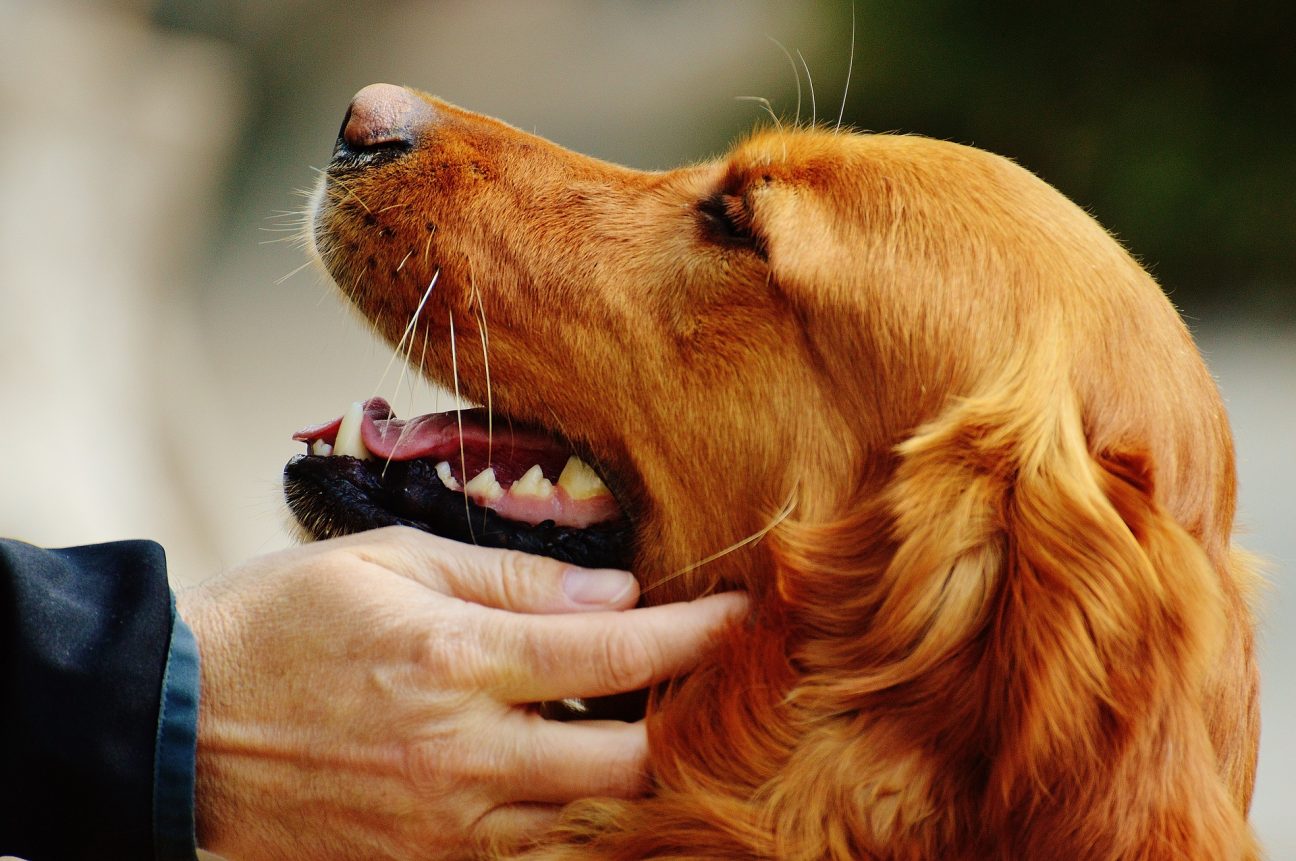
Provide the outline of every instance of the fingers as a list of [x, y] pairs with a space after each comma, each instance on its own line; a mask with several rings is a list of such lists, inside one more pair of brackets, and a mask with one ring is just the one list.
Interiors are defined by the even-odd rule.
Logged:
[[485, 813], [471, 829], [476, 845], [490, 857], [501, 856], [555, 824], [563, 805], [577, 799], [595, 797], [632, 798], [643, 794], [646, 789], [647, 738], [643, 723], [628, 724], [615, 721], [559, 723], [518, 711], [493, 735], [497, 739], [511, 739], [508, 750], [493, 757], [495, 777], [482, 789], [501, 804]]
[[620, 609], [634, 606], [638, 598], [638, 584], [628, 571], [584, 569], [543, 557], [513, 551], [479, 547], [445, 539], [412, 529], [396, 527], [363, 534], [369, 536], [368, 542], [355, 548], [377, 563], [437, 591], [480, 605], [522, 613], [538, 614]]
[[611, 613], [593, 613], [562, 617], [517, 615], [494, 632], [507, 641], [485, 658], [493, 663], [483, 677], [493, 683], [496, 695], [508, 702], [521, 703], [603, 695], [639, 689], [686, 671], [696, 664], [711, 640], [724, 626], [742, 617], [748, 606], [745, 595], [727, 592], [690, 602]]
[[510, 800], [564, 804], [579, 798], [601, 796], [631, 798], [643, 794], [646, 788], [645, 773], [648, 750], [646, 729], [642, 722], [630, 723], [615, 721], [580, 721], [568, 723], [546, 720], [533, 713], [516, 712], [516, 720], [527, 722], [518, 728], [516, 738], [525, 739], [526, 744], [518, 746], [515, 760], [501, 771], [500, 795]]

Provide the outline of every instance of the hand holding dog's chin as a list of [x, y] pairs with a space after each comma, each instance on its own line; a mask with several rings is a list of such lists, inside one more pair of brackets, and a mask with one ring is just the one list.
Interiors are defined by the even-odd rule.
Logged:
[[219, 580], [180, 595], [178, 608], [198, 638], [202, 669], [196, 808], [199, 845], [233, 859], [458, 858], [490, 844], [512, 844], [543, 828], [566, 801], [593, 795], [632, 796], [642, 791], [646, 741], [643, 724], [549, 722], [534, 714], [526, 703], [634, 689], [689, 668], [714, 632], [746, 607], [742, 598], [725, 594], [684, 605], [610, 613], [633, 606], [638, 594], [632, 578], [618, 571], [589, 575], [551, 560], [471, 547], [404, 529], [388, 529], [315, 544], [254, 559]]

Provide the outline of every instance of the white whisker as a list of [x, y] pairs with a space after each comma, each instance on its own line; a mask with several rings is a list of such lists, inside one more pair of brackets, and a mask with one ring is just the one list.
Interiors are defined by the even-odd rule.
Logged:
[[316, 168], [311, 168], [318, 172], [327, 176], [330, 182], [335, 183], [347, 192], [348, 195], [356, 200], [366, 212], [372, 214], [372, 211], [359, 195], [354, 192], [347, 184], [335, 176], [327, 174], [327, 172]]
[[491, 463], [493, 451], [493, 410], [491, 382], [488, 353], [488, 332], [480, 292], [474, 283], [471, 289], [475, 302], [476, 313], [482, 349], [485, 383], [488, 432], [488, 451], [487, 464]]
[[850, 55], [848, 65], [848, 72], [844, 87], [839, 115], [834, 132], [839, 132], [843, 118], [853, 71], [853, 64], [855, 57], [856, 19], [856, 11], [854, 2], [853, 1], [851, 6], [852, 16], [852, 20], [850, 50]]
[[696, 562], [682, 568], [662, 579], [642, 589], [640, 593], [645, 593], [706, 565], [742, 548], [755, 543], [759, 541], [790, 516], [795, 507], [795, 490], [782, 508], [766, 526], [748, 536]]
[[797, 95], [795, 121], [799, 126], [802, 104], [802, 90], [800, 78], [800, 72], [796, 65], [796, 63], [788, 49], [778, 40], [772, 37], [767, 37], [782, 51], [792, 68], [796, 85]]
[[[456, 402], [455, 409], [459, 435], [459, 441], [462, 483], [466, 486], [469, 479], [466, 468], [466, 453], [463, 438], [462, 403], [460, 393], [459, 376], [457, 360], [457, 348], [454, 322], [453, 309], [448, 307], [449, 316], [450, 342], [452, 361], [452, 372]], [[477, 544], [475, 533], [472, 526], [470, 505], [467, 491], [464, 495], [465, 515], [469, 530], [472, 543]]]
[[[438, 268], [434, 273], [421, 299], [395, 347], [391, 358], [386, 366], [374, 394], [381, 391], [393, 364], [405, 346], [407, 339], [411, 338], [423, 309], [435, 286], [439, 277], [440, 271]], [[400, 383], [398, 383], [398, 392]]]
[[[397, 398], [410, 366], [410, 361], [412, 354], [412, 346], [421, 314], [439, 278], [440, 270], [438, 269], [431, 278], [430, 282], [395, 348], [379, 382], [378, 389], [380, 392], [393, 363], [399, 356], [404, 355], [404, 362], [393, 393], [393, 399]], [[384, 473], [408, 429], [408, 425], [404, 425], [384, 468]], [[411, 404], [412, 402], [412, 383], [411, 385]]]
[[817, 125], [817, 110], [816, 99], [812, 77], [808, 65], [799, 49], [796, 53], [806, 73], [812, 108], [812, 117], [811, 126]]
[[[418, 366], [420, 370], [426, 369], [426, 359], [430, 330], [431, 326], [424, 326], [424, 335], [419, 364]], [[423, 377], [425, 385], [427, 383], [426, 376]]]
[[275, 280], [274, 284], [277, 286], [281, 285], [295, 275], [312, 265], [313, 260], [308, 260], [288, 273]]
[[765, 110], [771, 117], [777, 129], [781, 132], [782, 128], [781, 121], [774, 111], [768, 98], [759, 96], [736, 96], [735, 99], [742, 101], [753, 101], [762, 105]]

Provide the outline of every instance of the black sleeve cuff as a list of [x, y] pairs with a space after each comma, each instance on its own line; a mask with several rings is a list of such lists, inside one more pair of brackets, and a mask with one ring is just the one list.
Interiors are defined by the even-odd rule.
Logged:
[[0, 775], [0, 854], [14, 854], [31, 860], [153, 857], [154, 760], [163, 677], [171, 640], [172, 612], [163, 551], [155, 542], [135, 541], [50, 551], [0, 539]]

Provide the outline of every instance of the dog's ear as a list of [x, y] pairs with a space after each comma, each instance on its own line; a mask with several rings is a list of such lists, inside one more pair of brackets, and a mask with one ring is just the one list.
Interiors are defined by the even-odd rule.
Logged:
[[925, 816], [972, 809], [987, 846], [1018, 847], [1025, 857], [1248, 857], [1249, 831], [1221, 779], [1205, 716], [1206, 686], [1224, 643], [1228, 623], [1220, 578], [1197, 541], [1169, 516], [1156, 497], [1154, 464], [1145, 450], [1090, 452], [1079, 408], [1065, 391], [1034, 398], [998, 394], [959, 401], [900, 446], [898, 466], [887, 489], [833, 525], [791, 527], [777, 536], [781, 594], [789, 607], [795, 663], [804, 678], [790, 699], [820, 715], [868, 715], [858, 731], [822, 733], [795, 755], [814, 762], [853, 762], [863, 785], [907, 773], [914, 785], [939, 786], [956, 797], [939, 799], [901, 789], [888, 798], [888, 827], [903, 830]]

